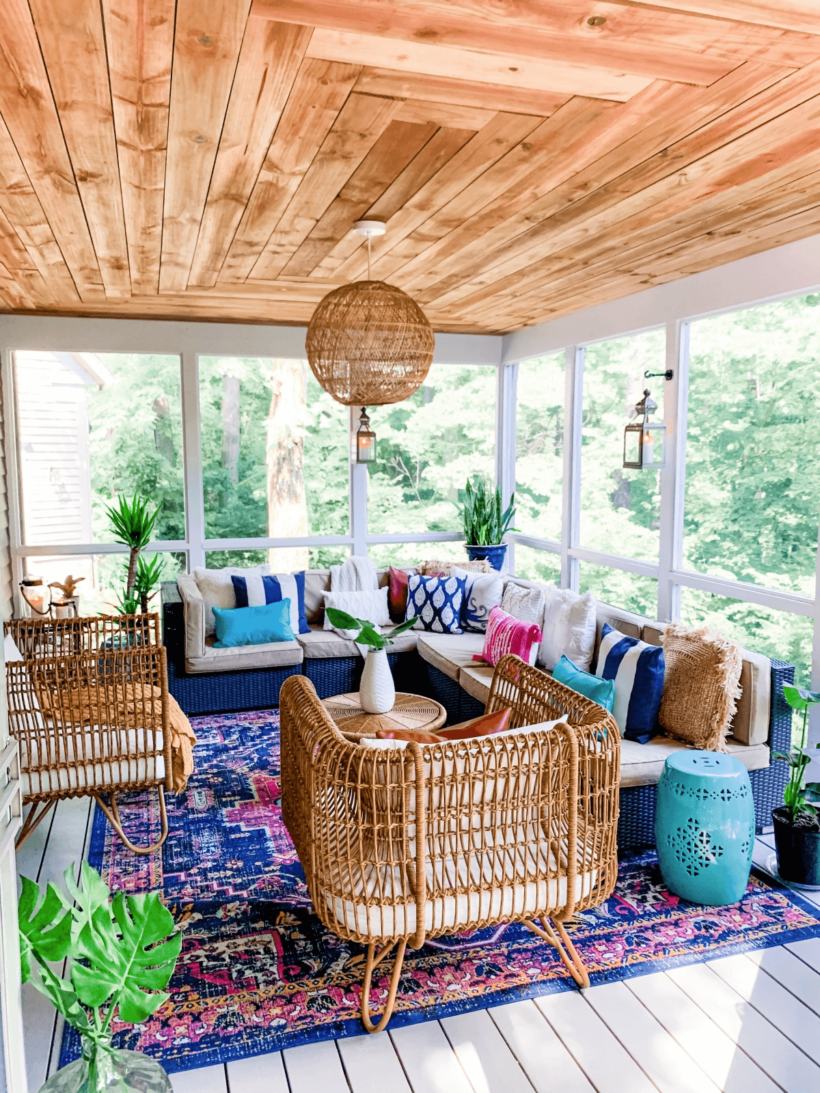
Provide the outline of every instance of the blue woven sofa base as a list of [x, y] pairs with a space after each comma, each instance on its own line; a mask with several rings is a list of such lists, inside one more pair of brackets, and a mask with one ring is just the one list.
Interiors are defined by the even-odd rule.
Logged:
[[276, 669], [257, 669], [204, 674], [188, 674], [179, 671], [175, 664], [169, 658], [168, 665], [168, 680], [169, 690], [184, 712], [190, 716], [273, 708], [279, 705], [279, 691], [286, 678], [295, 674], [301, 674], [302, 666], [297, 665]]

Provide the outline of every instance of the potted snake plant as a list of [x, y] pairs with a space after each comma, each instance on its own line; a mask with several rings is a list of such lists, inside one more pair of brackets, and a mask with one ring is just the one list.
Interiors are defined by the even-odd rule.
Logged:
[[804, 888], [820, 889], [820, 782], [806, 782], [807, 768], [820, 744], [808, 747], [808, 709], [820, 702], [820, 692], [813, 692], [784, 683], [783, 696], [794, 711], [802, 715], [799, 744], [786, 753], [774, 753], [773, 759], [785, 762], [789, 765], [789, 777], [784, 793], [784, 804], [772, 811], [779, 876], [783, 880]]
[[500, 488], [493, 489], [485, 480], [479, 480], [474, 484], [468, 479], [465, 489], [465, 500], [461, 510], [461, 514], [468, 558], [472, 561], [486, 559], [495, 570], [502, 570], [508, 545], [502, 541], [507, 532], [515, 529], [511, 526], [515, 515], [515, 494], [511, 495], [509, 505], [504, 510]]

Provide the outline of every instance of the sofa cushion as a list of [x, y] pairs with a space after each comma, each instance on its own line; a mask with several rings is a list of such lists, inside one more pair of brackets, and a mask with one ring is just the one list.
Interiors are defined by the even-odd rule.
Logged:
[[215, 638], [210, 637], [205, 640], [204, 656], [192, 658], [186, 656], [185, 667], [189, 673], [221, 672], [263, 668], [279, 668], [300, 665], [304, 659], [302, 647], [297, 640], [253, 645], [239, 646], [228, 648], [215, 648]]
[[308, 624], [322, 623], [324, 615], [324, 592], [330, 591], [330, 570], [325, 568], [320, 570], [306, 570], [305, 575], [305, 588], [304, 593], [305, 613]]
[[474, 665], [472, 658], [474, 654], [480, 654], [483, 648], [484, 634], [443, 635], [426, 632], [417, 632], [410, 630], [405, 636], [412, 634], [417, 638], [417, 648], [421, 657], [458, 683], [460, 668]]
[[485, 704], [488, 699], [495, 669], [489, 665], [482, 665], [474, 662], [471, 666], [461, 668], [458, 681], [461, 688], [472, 697]]
[[[361, 656], [360, 650], [354, 641], [346, 639], [334, 630], [324, 630], [321, 625], [313, 624], [307, 634], [296, 635], [297, 640], [303, 647], [305, 659], [326, 659]], [[416, 648], [417, 632], [410, 630], [401, 634], [387, 650], [388, 654], [407, 652]], [[382, 634], [388, 635], [396, 628], [392, 623], [379, 628]]]
[[[676, 740], [659, 734], [644, 745], [625, 739], [621, 739], [621, 787], [652, 785], [659, 781], [667, 757], [688, 746], [682, 741]], [[727, 747], [728, 753], [740, 760], [748, 770], [762, 769], [768, 766], [770, 761], [770, 750], [766, 744], [746, 745], [729, 740]]]

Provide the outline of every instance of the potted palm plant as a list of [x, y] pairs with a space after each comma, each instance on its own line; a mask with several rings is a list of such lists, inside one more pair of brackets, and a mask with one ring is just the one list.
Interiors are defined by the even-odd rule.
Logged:
[[360, 703], [365, 712], [377, 714], [390, 712], [395, 703], [395, 687], [387, 657], [387, 649], [400, 634], [414, 626], [417, 620], [413, 618], [400, 623], [387, 635], [380, 633], [372, 622], [358, 619], [341, 610], [328, 607], [326, 613], [331, 623], [336, 629], [350, 632], [355, 642], [367, 646], [369, 650], [365, 660], [360, 687]]
[[515, 514], [515, 494], [511, 495], [509, 505], [504, 510], [500, 488], [493, 489], [485, 480], [478, 480], [475, 485], [468, 479], [465, 489], [465, 500], [461, 510], [467, 553], [470, 560], [486, 559], [495, 570], [502, 570], [508, 545], [502, 541], [507, 532], [515, 529], [511, 527]]
[[820, 782], [806, 782], [805, 777], [813, 754], [820, 746], [808, 747], [808, 713], [811, 706], [820, 703], [820, 692], [813, 692], [784, 683], [783, 695], [792, 709], [802, 715], [799, 744], [786, 753], [774, 753], [773, 759], [786, 762], [789, 766], [789, 777], [784, 793], [784, 804], [772, 812], [779, 875], [781, 879], [802, 887], [820, 890]]
[[144, 580], [143, 575], [146, 567], [144, 565], [140, 574], [141, 586], [137, 588], [139, 554], [150, 542], [159, 511], [159, 506], [152, 510], [148, 499], [141, 497], [135, 493], [132, 500], [123, 495], [118, 497], [116, 505], [106, 506], [106, 513], [113, 529], [115, 541], [129, 547], [129, 559], [126, 571], [125, 589], [117, 606], [122, 614], [136, 614], [141, 605], [141, 601], [147, 605], [147, 598], [143, 599]]
[[[82, 1037], [82, 1058], [58, 1070], [41, 1088], [43, 1093], [173, 1093], [167, 1074], [158, 1062], [140, 1053], [112, 1047], [112, 1021], [142, 1024], [170, 997], [163, 989], [168, 984], [181, 949], [181, 936], [157, 892], [129, 895], [119, 892], [112, 899], [110, 889], [95, 870], [83, 862], [80, 888], [75, 883], [73, 865], [63, 874], [70, 898], [50, 883], [44, 894], [39, 885], [23, 876], [19, 908], [19, 926], [22, 980], [33, 984]], [[69, 980], [64, 980], [50, 965], [61, 965], [67, 956], [70, 961]]]

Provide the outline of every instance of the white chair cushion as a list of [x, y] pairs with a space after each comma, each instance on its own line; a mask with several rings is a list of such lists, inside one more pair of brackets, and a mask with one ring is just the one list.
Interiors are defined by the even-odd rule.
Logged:
[[[83, 733], [70, 736], [50, 732], [46, 729], [35, 735], [23, 736], [19, 741], [22, 774], [21, 781], [24, 795], [37, 795], [51, 792], [98, 788], [136, 782], [152, 783], [162, 781], [165, 776], [165, 763], [163, 754], [145, 754], [147, 746], [152, 752], [161, 752], [163, 747], [162, 732], [148, 733], [148, 745], [144, 729], [87, 728]], [[129, 754], [141, 753], [135, 758], [128, 758]]]

